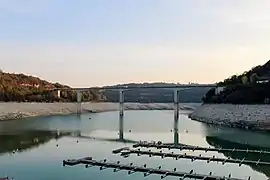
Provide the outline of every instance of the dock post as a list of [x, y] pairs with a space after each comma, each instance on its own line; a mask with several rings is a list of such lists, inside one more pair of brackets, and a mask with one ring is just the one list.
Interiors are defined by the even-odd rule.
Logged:
[[174, 144], [178, 144], [179, 142], [178, 126], [179, 120], [179, 94], [180, 90], [175, 90], [174, 93]]
[[82, 99], [82, 92], [80, 91], [76, 91], [77, 99], [77, 114], [81, 114], [82, 110], [82, 101], [81, 103]]
[[124, 114], [124, 91], [121, 89], [119, 92], [119, 139], [122, 140], [123, 140], [124, 136], [124, 124], [123, 120]]

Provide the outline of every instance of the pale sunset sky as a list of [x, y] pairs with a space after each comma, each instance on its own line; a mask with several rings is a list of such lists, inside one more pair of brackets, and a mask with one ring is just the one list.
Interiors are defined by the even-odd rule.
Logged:
[[100, 85], [108, 85], [131, 82], [173, 82], [186, 83], [190, 82], [211, 83], [219, 81], [231, 75], [240, 73], [251, 68], [256, 65], [263, 64], [270, 59], [270, 0], [0, 0], [0, 68], [7, 72], [23, 73], [36, 76], [54, 82], [58, 82], [75, 87], [86, 87]]

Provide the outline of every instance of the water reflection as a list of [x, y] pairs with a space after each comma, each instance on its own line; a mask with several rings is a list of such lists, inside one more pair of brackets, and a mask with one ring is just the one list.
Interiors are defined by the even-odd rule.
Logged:
[[[216, 148], [239, 149], [249, 149], [266, 151], [270, 151], [269, 141], [270, 139], [270, 134], [266, 133], [256, 132], [245, 131], [233, 129], [229, 129], [222, 127], [221, 128], [217, 127], [206, 126], [208, 132], [205, 138], [208, 144]], [[226, 157], [230, 157], [234, 159], [241, 159], [257, 161], [260, 159], [260, 161], [265, 161], [270, 162], [270, 155], [266, 154], [235, 152], [222, 152]], [[270, 166], [254, 165], [248, 165], [253, 169], [259, 172], [263, 173], [268, 177], [270, 177]]]
[[7, 153], [16, 152], [14, 151], [22, 152], [30, 149], [39, 147], [39, 146], [48, 142], [53, 139], [58, 139], [66, 135], [69, 135], [70, 133], [57, 132], [49, 131], [22, 131], [24, 132], [10, 133], [4, 133], [0, 134], [0, 154]]
[[174, 139], [173, 137], [174, 141], [174, 144], [177, 145], [179, 144], [179, 131], [178, 133], [179, 128], [178, 130], [179, 124], [179, 118], [176, 119], [178, 120], [174, 121]]
[[[180, 114], [180, 118], [173, 120], [173, 111], [127, 111], [124, 117], [119, 116], [118, 112], [112, 112], [96, 114], [84, 114], [80, 116], [67, 116], [39, 118], [20, 121], [0, 122], [0, 153], [7, 153], [17, 149], [24, 151], [31, 149], [31, 151], [24, 153], [19, 153], [11, 157], [7, 155], [0, 154], [0, 166], [5, 163], [5, 169], [0, 170], [0, 175], [6, 171], [15, 176], [26, 179], [31, 175], [20, 174], [21, 168], [30, 173], [30, 170], [34, 168], [38, 177], [40, 172], [44, 174], [44, 179], [51, 179], [46, 176], [51, 175], [55, 172], [54, 179], [74, 179], [76, 171], [79, 178], [83, 176], [88, 179], [94, 175], [98, 176], [111, 177], [111, 173], [95, 173], [95, 171], [87, 170], [87, 172], [80, 168], [71, 171], [58, 166], [63, 159], [72, 158], [78, 158], [91, 155], [97, 159], [107, 157], [114, 160], [119, 160], [119, 156], [111, 156], [111, 150], [125, 146], [123, 143], [136, 143], [141, 140], [160, 140], [165, 143], [172, 143], [176, 144], [181, 143], [207, 147], [210, 145], [218, 147], [260, 149], [270, 147], [270, 138], [268, 134], [260, 133], [253, 133], [246, 131], [242, 131], [238, 129], [210, 127], [198, 122], [189, 120], [186, 115]], [[245, 166], [236, 170], [237, 165], [229, 164], [225, 167], [214, 163], [207, 164], [201, 161], [190, 162], [189, 160], [182, 160], [176, 161], [172, 159], [160, 160], [155, 158], [149, 159], [141, 157], [133, 157], [123, 160], [124, 162], [130, 160], [135, 162], [146, 163], [154, 167], [159, 164], [165, 164], [168, 169], [181, 166], [181, 170], [186, 171], [193, 169], [201, 173], [208, 173], [212, 171], [222, 175], [228, 175], [232, 170], [234, 174], [241, 176], [245, 173], [248, 174], [254, 173], [253, 177], [259, 177], [258, 173]], [[268, 176], [270, 171], [267, 167], [251, 167], [255, 170], [262, 172]], [[224, 155], [242, 159], [245, 154], [224, 154]], [[270, 157], [261, 157], [261, 160], [270, 161]], [[28, 166], [22, 166], [19, 161], [28, 163]], [[250, 159], [258, 157], [253, 155], [245, 157]], [[141, 179], [141, 177], [132, 177], [131, 180]], [[202, 152], [187, 152], [195, 155]], [[221, 154], [212, 154], [218, 156], [224, 156]], [[57, 142], [52, 139], [59, 139]], [[65, 174], [69, 173], [70, 177]], [[55, 147], [58, 143], [59, 147]]]

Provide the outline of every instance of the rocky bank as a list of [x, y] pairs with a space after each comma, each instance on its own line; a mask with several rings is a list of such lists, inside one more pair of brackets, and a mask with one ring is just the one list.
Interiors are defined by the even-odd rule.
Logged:
[[215, 124], [241, 128], [259, 130], [265, 130], [270, 131], [270, 105], [243, 105], [223, 104], [204, 104], [191, 113], [189, 117], [194, 120], [210, 124]]
[[[12, 120], [21, 119], [29, 117], [44, 116], [61, 115], [65, 115], [77, 113], [77, 103], [19, 103], [12, 102], [8, 103], [0, 103], [0, 120]], [[159, 103], [149, 103], [145, 104], [135, 103], [125, 103], [124, 106], [125, 110], [173, 110], [174, 107], [173, 104]], [[92, 112], [95, 113], [109, 111], [116, 111], [120, 108], [118, 103], [82, 103], [82, 113]], [[185, 110], [194, 110], [194, 108], [189, 106], [184, 105], [180, 105], [180, 109]]]

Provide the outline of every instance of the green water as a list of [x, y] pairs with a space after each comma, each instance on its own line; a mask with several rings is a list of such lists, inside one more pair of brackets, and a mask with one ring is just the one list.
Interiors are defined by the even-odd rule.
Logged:
[[[109, 112], [97, 114], [84, 114], [79, 117], [75, 115], [50, 117], [34, 118], [18, 121], [12, 121], [0, 122], [0, 177], [8, 176], [20, 180], [92, 180], [106, 180], [109, 178], [112, 180], [135, 180], [144, 179], [142, 174], [138, 173], [129, 176], [124, 170], [113, 174], [111, 169], [100, 171], [99, 168], [84, 168], [84, 166], [62, 167], [62, 159], [80, 158], [88, 156], [101, 160], [105, 158], [112, 161], [120, 160], [124, 164], [131, 162], [135, 162], [135, 164], [146, 164], [150, 167], [156, 167], [161, 164], [163, 169], [172, 169], [176, 167], [178, 171], [188, 172], [192, 169], [197, 173], [208, 173], [211, 171], [217, 175], [226, 176], [231, 173], [233, 177], [244, 178], [251, 176], [251, 179], [257, 180], [266, 179], [270, 174], [270, 167], [259, 167], [243, 165], [240, 167], [236, 164], [207, 163], [202, 161], [197, 161], [193, 162], [183, 159], [178, 161], [168, 158], [162, 159], [158, 157], [139, 156], [133, 155], [127, 158], [112, 154], [111, 150], [125, 146], [131, 146], [133, 142], [144, 140], [160, 140], [164, 142], [174, 142], [173, 123], [173, 111], [126, 111], [124, 119], [124, 142], [118, 138], [119, 124], [118, 112]], [[179, 130], [179, 141], [182, 143], [207, 147], [211, 146], [215, 147], [232, 148], [245, 148], [270, 149], [270, 135], [264, 133], [252, 132], [234, 129], [217, 127], [214, 126], [210, 127], [198, 122], [192, 121], [188, 118], [185, 112], [182, 112], [178, 126]], [[194, 154], [201, 154], [209, 156], [215, 155], [221, 157], [225, 157], [229, 156], [233, 158], [259, 159], [270, 161], [270, 156], [265, 156], [259, 157], [252, 155], [247, 156], [242, 153], [233, 153], [221, 154], [217, 153], [193, 152], [186, 151], [187, 153]], [[145, 179], [160, 179], [160, 176], [152, 175]], [[168, 177], [165, 179], [179, 179], [174, 177]], [[175, 152], [180, 153], [176, 149]]]

